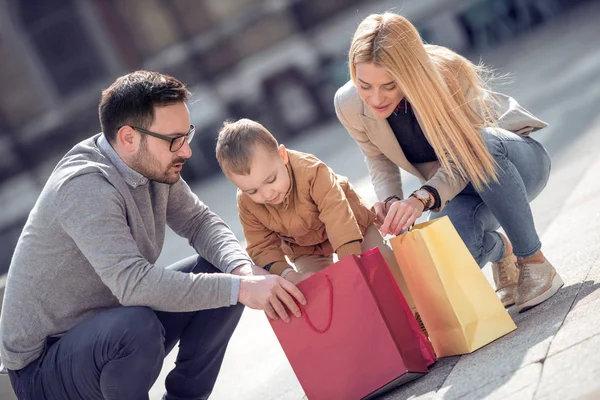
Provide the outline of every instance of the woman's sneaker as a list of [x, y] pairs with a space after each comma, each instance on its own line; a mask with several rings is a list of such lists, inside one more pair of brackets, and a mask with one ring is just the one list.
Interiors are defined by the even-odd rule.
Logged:
[[515, 303], [515, 299], [519, 275], [519, 270], [516, 265], [517, 261], [515, 255], [511, 253], [499, 261], [492, 263], [492, 268], [493, 276], [496, 287], [496, 292], [504, 307], [509, 307]]
[[518, 282], [515, 299], [515, 303], [518, 311], [523, 312], [545, 301], [557, 293], [560, 288], [565, 284], [554, 268], [546, 258], [542, 263], [530, 263], [516, 262], [520, 272]]

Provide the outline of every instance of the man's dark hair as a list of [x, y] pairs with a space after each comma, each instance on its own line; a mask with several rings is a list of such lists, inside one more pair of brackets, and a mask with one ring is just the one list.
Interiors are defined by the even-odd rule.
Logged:
[[152, 125], [154, 118], [154, 107], [161, 107], [187, 101], [190, 95], [184, 84], [175, 78], [159, 73], [139, 70], [118, 78], [110, 87], [103, 91], [99, 109], [99, 117], [102, 131], [111, 143], [115, 140], [117, 131], [124, 125], [132, 125], [140, 128], [147, 129]]

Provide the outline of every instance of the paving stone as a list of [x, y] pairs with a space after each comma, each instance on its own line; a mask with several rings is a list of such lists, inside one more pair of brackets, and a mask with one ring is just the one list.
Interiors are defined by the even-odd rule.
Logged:
[[[567, 285], [585, 280], [596, 260], [600, 255], [600, 248], [597, 243], [600, 243], [600, 224], [593, 224], [587, 229], [578, 229], [574, 227], [581, 224], [582, 221], [587, 221], [589, 217], [585, 212], [569, 212], [568, 215], [560, 215], [556, 220], [549, 228], [547, 233], [543, 238], [543, 250], [546, 256], [553, 264]], [[571, 226], [571, 230], [562, 227]], [[549, 235], [555, 235], [550, 240]], [[597, 219], [600, 221], [600, 215]]]
[[529, 400], [533, 399], [535, 391], [535, 387], [531, 386], [529, 386], [525, 388], [502, 399], [505, 400]]
[[600, 257], [598, 257], [595, 262], [592, 268], [582, 284], [582, 286], [573, 306], [573, 309], [584, 306], [590, 302], [600, 299], [600, 277]]
[[438, 360], [430, 369], [429, 374], [398, 388], [379, 397], [379, 400], [390, 400], [419, 399], [419, 400], [439, 398], [440, 395], [436, 393], [442, 385], [458, 361], [460, 357], [445, 357]]
[[571, 310], [560, 329], [553, 340], [549, 350], [549, 356], [554, 355], [578, 343], [600, 334], [600, 325], [598, 316], [600, 316], [600, 297], [598, 297], [598, 291], [593, 292], [596, 298]]
[[[465, 395], [461, 395], [460, 398], [466, 400], [478, 400], [484, 398], [488, 400], [525, 399], [529, 400], [533, 399], [534, 393], [541, 375], [542, 367], [542, 363], [532, 363], [520, 369], [513, 374], [507, 376], [503, 376], [487, 385]], [[452, 399], [454, 398], [449, 391], [447, 399]]]
[[541, 379], [534, 399], [575, 399], [584, 396], [588, 396], [592, 393], [600, 393], [600, 353], [598, 349], [600, 345], [600, 334], [579, 343], [545, 360]]
[[521, 320], [517, 322], [518, 329], [471, 354], [463, 356], [456, 365], [443, 386], [452, 388], [448, 398], [459, 398], [494, 383], [508, 380], [512, 374], [526, 366], [541, 361], [545, 358], [552, 339], [565, 317], [572, 303], [575, 293], [563, 297], [562, 301], [553, 301], [554, 304], [544, 305], [545, 309], [536, 310], [534, 309], [524, 314]]
[[589, 392], [585, 394], [580, 396], [578, 400], [596, 400], [600, 399], [600, 389], [594, 389]]
[[[238, 385], [218, 385], [229, 377], [224, 374], [219, 375], [212, 397], [226, 399], [257, 399], [266, 400], [301, 399], [304, 392], [263, 312], [246, 308], [244, 312], [240, 324], [229, 344], [227, 352], [237, 355], [233, 358], [226, 355], [222, 369], [238, 377]], [[264, 379], [255, 379], [261, 375]], [[266, 359], [270, 362], [260, 362]]]

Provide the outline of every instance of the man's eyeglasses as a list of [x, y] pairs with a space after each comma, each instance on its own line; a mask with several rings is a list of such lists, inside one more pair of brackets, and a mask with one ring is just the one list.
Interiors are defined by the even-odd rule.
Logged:
[[130, 127], [139, 132], [147, 135], [151, 136], [170, 142], [170, 146], [169, 148], [171, 152], [177, 152], [184, 144], [187, 139], [187, 144], [191, 143], [195, 133], [195, 129], [196, 129], [194, 125], [190, 125], [190, 130], [185, 134], [173, 137], [168, 136], [156, 133], [137, 127], [129, 125]]

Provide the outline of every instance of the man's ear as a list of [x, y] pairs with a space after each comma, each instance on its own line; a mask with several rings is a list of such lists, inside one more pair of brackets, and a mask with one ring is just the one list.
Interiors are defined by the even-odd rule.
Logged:
[[139, 133], [129, 126], [125, 125], [118, 130], [116, 136], [117, 146], [122, 149], [127, 153], [133, 153], [137, 151], [141, 138]]
[[288, 156], [287, 150], [283, 144], [280, 144], [278, 150], [279, 154], [281, 158], [284, 162], [284, 164], [288, 164], [289, 159]]

